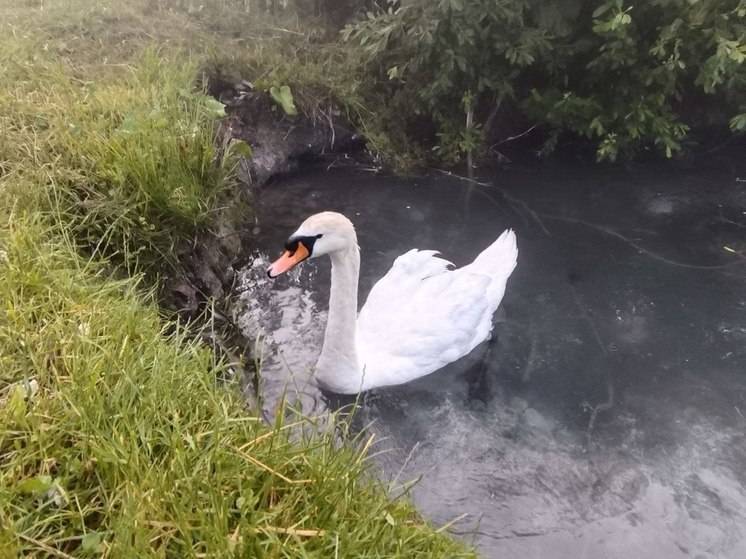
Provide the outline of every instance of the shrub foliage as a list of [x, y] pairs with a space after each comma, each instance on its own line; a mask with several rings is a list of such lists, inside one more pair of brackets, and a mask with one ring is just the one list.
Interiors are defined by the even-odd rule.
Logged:
[[614, 160], [654, 148], [669, 157], [683, 149], [685, 140], [695, 141], [711, 133], [742, 132], [746, 127], [746, 0], [436, 0], [414, 0], [388, 4], [343, 29], [343, 38], [362, 48], [370, 91], [387, 99], [393, 125], [407, 115], [402, 126], [415, 128], [424, 115], [434, 128], [430, 141], [439, 157], [453, 161], [472, 151], [484, 150], [489, 139], [498, 141], [534, 124], [543, 131], [544, 151], [549, 153], [562, 133], [580, 136], [594, 142], [598, 159]]

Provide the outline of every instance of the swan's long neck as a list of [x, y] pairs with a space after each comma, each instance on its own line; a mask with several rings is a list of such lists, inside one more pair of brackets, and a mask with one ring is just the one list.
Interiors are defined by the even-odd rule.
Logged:
[[360, 260], [359, 250], [356, 243], [352, 247], [344, 251], [331, 253], [331, 282], [328, 317], [322, 350], [317, 364], [316, 375], [320, 383], [330, 389], [339, 389], [341, 384], [360, 383], [361, 375], [356, 348], [357, 303]]

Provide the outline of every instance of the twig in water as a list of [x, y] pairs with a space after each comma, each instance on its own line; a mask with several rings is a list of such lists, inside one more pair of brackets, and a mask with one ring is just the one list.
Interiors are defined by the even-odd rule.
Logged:
[[591, 412], [586, 432], [586, 446], [589, 450], [592, 440], [593, 431], [598, 414], [603, 411], [609, 411], [614, 405], [614, 389], [610, 379], [610, 375], [608, 375], [607, 384], [607, 400], [590, 408]]
[[718, 217], [718, 221], [732, 225], [733, 225], [739, 228], [746, 229], [746, 224], [743, 224], [727, 218], [722, 215]]
[[477, 530], [468, 530], [466, 531], [452, 531], [449, 533], [456, 535], [477, 535], [496, 540], [510, 539], [543, 536], [551, 533], [555, 531], [545, 531], [547, 532], [537, 531], [520, 531], [514, 530], [507, 534], [498, 534]]
[[[447, 171], [436, 169], [439, 173], [471, 183], [479, 186], [498, 189], [507, 202], [521, 206], [526, 213], [536, 222], [545, 234], [552, 236], [545, 226], [541, 218], [549, 219], [586, 226], [623, 241], [647, 256], [673, 266], [681, 267], [690, 269], [715, 270], [746, 264], [746, 258], [742, 257], [735, 261], [724, 264], [714, 265], [702, 265], [679, 262], [663, 256], [645, 248], [626, 236], [610, 228], [582, 220], [553, 214], [548, 214], [541, 212], [537, 212], [530, 208], [526, 202], [512, 196], [502, 189], [490, 183], [482, 182]], [[746, 182], [746, 180], [737, 179], [737, 181]]]
[[[612, 381], [611, 373], [608, 367], [604, 367], [604, 374], [606, 382], [607, 396], [607, 400], [592, 406], [585, 401], [583, 407], [590, 410], [591, 414], [589, 420], [586, 431], [586, 450], [589, 450], [591, 446], [593, 433], [599, 412], [610, 410], [614, 405], [614, 389]], [[577, 306], [580, 311], [582, 316], [589, 326], [594, 336], [594, 338], [603, 356], [608, 358], [608, 351], [601, 337], [600, 333], [593, 320], [586, 310], [578, 293], [574, 286], [570, 286]]]
[[518, 139], [527, 135], [535, 129], [539, 125], [535, 124], [523, 132], [519, 134], [506, 138], [492, 145], [490, 148], [491, 149], [509, 142]]
[[435, 533], [440, 533], [446, 530], [458, 522], [468, 517], [468, 513], [462, 513], [435, 530]]
[[327, 118], [329, 125], [331, 134], [330, 145], [330, 151], [333, 151], [336, 137], [334, 125], [332, 115], [332, 109], [330, 106], [325, 114], [322, 110], [322, 114]]
[[714, 265], [702, 265], [679, 262], [653, 252], [643, 247], [631, 239], [612, 229], [578, 219], [544, 213], [540, 214], [545, 218], [570, 223], [582, 225], [596, 230], [621, 240], [648, 256], [652, 258], [673, 266], [692, 269], [709, 270], [714, 270], [728, 268], [746, 263], [746, 258], [741, 258], [738, 260], [724, 264]]
[[551, 234], [540, 218], [538, 213], [531, 209], [526, 202], [511, 195], [503, 189], [491, 183], [478, 181], [472, 178], [462, 176], [449, 171], [438, 169], [434, 169], [438, 172], [447, 176], [455, 178], [475, 185], [497, 190], [498, 190], [505, 200], [511, 204], [520, 206], [533, 220], [547, 236], [551, 236]]
[[420, 445], [420, 441], [417, 441], [411, 448], [405, 460], [396, 475], [391, 481], [392, 485], [397, 483], [401, 475], [408, 465], [417, 449], [418, 449]]

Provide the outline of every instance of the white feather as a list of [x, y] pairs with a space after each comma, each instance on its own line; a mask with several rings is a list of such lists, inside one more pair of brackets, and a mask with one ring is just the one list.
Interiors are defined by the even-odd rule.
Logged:
[[364, 371], [360, 389], [364, 390], [379, 386], [401, 384], [428, 374], [466, 355], [489, 336], [492, 328], [492, 317], [503, 297], [507, 281], [517, 262], [516, 235], [508, 229], [470, 264], [459, 269], [449, 270], [450, 263], [436, 256], [437, 252], [412, 250], [397, 258], [389, 272], [374, 285], [358, 317], [357, 328], [357, 344], [358, 358]]
[[508, 229], [468, 265], [457, 269], [435, 251], [412, 249], [396, 259], [388, 273], [373, 286], [365, 304], [357, 315], [357, 294], [360, 259], [354, 227], [346, 217], [333, 212], [323, 212], [308, 218], [292, 237], [315, 239], [311, 257], [329, 254], [332, 262], [332, 280], [329, 312], [322, 351], [316, 366], [316, 378], [322, 387], [337, 393], [355, 393], [377, 387], [404, 383], [431, 373], [469, 353], [490, 335], [493, 315], [502, 300], [508, 279], [517, 264], [516, 235]]

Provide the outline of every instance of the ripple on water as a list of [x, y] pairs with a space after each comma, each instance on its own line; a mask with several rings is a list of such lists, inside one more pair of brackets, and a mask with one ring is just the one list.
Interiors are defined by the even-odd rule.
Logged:
[[[331, 208], [355, 217], [362, 251], [361, 295], [388, 269], [394, 257], [412, 247], [441, 249], [446, 257], [462, 265], [506, 226], [517, 229], [521, 253], [495, 328], [495, 339], [448, 368], [410, 384], [367, 393], [354, 420], [377, 434], [376, 468], [398, 494], [414, 479], [421, 479], [410, 491], [420, 510], [436, 524], [467, 514], [452, 528], [477, 544], [486, 557], [565, 558], [743, 559], [746, 555], [746, 378], [746, 319], [742, 267], [719, 271], [677, 266], [676, 261], [707, 264], [723, 262], [722, 246], [736, 247], [743, 228], [717, 219], [721, 210], [730, 221], [743, 214], [742, 198], [733, 195], [728, 177], [639, 171], [632, 179], [621, 170], [597, 174], [561, 169], [556, 172], [504, 173], [499, 183], [539, 215], [555, 215], [540, 228], [523, 207], [500, 197], [499, 189], [471, 191], [462, 182], [430, 179], [413, 181], [368, 177], [349, 172], [307, 174], [262, 192], [260, 220], [276, 227], [258, 239], [260, 249], [273, 251], [308, 213]], [[262, 339], [264, 408], [270, 412], [284, 395], [307, 411], [323, 412], [326, 404], [311, 378], [323, 337], [328, 291], [328, 263], [315, 261], [272, 283], [266, 277], [267, 255], [259, 252], [241, 273], [236, 318], [246, 337]], [[591, 411], [608, 400], [612, 404], [598, 413], [592, 433], [587, 433]]]
[[245, 338], [256, 341], [254, 353], [261, 357], [261, 396], [265, 414], [272, 415], [281, 400], [310, 414], [318, 413], [324, 409], [320, 402], [322, 396], [312, 379], [312, 368], [318, 356], [323, 338], [323, 330], [327, 313], [318, 309], [309, 290], [302, 286], [301, 277], [311, 281], [314, 275], [313, 265], [293, 270], [278, 280], [270, 280], [265, 273], [271, 261], [266, 254], [258, 252], [252, 255], [251, 262], [238, 273], [237, 302], [233, 307], [234, 319]]

